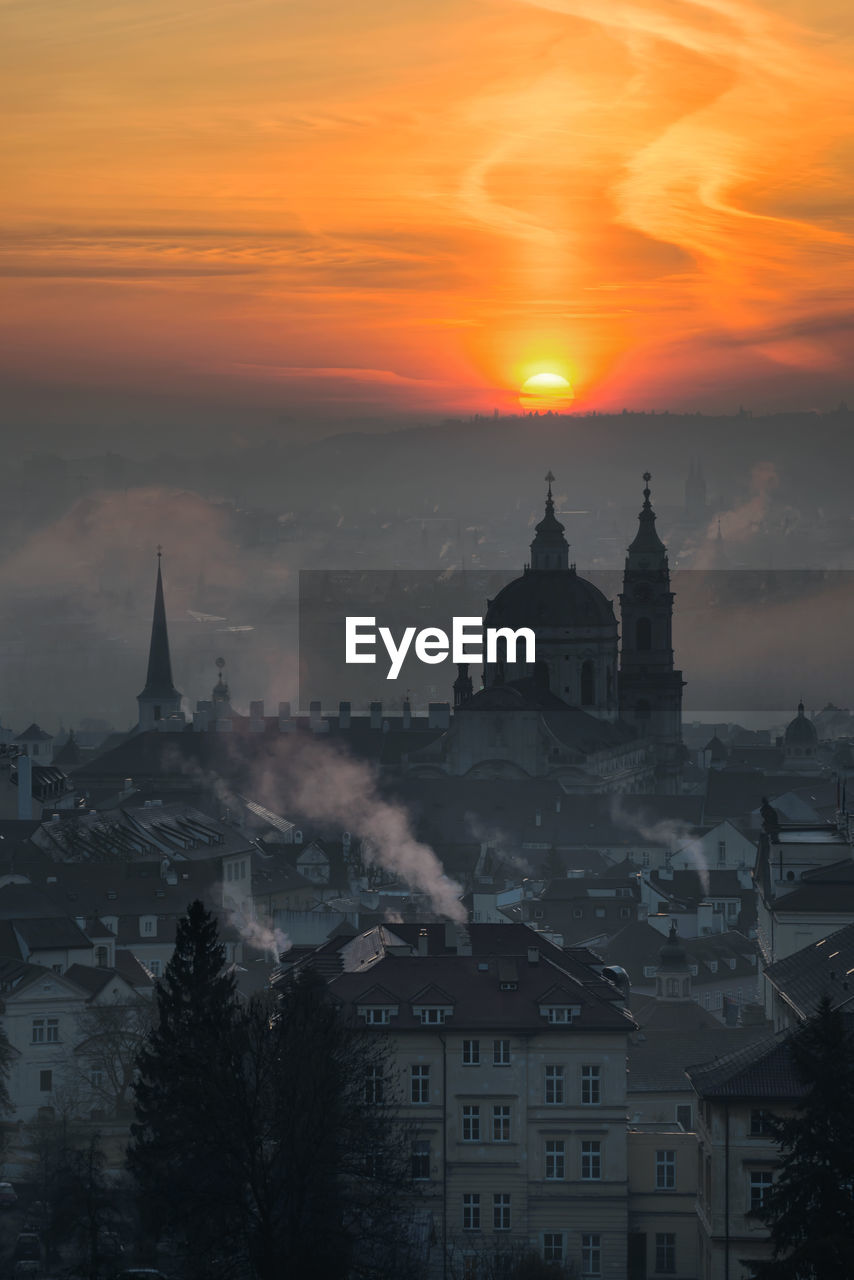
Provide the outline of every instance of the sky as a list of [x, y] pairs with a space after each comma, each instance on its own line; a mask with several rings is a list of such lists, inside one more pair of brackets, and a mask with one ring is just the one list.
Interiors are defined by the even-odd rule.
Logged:
[[12, 423], [22, 412], [31, 427], [79, 409], [136, 402], [154, 413], [208, 404], [235, 415], [442, 413], [532, 407], [521, 384], [544, 371], [567, 379], [560, 408], [824, 408], [851, 394], [854, 10], [838, 0], [372, 0], [0, 0], [0, 86], [6, 123], [2, 136], [0, 368]]

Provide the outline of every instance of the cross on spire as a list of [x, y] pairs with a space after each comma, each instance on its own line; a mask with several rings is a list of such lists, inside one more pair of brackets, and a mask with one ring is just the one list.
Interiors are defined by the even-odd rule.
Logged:
[[556, 478], [550, 469], [545, 477], [544, 477], [549, 486], [548, 491], [548, 497], [551, 498], [552, 494], [551, 486]]

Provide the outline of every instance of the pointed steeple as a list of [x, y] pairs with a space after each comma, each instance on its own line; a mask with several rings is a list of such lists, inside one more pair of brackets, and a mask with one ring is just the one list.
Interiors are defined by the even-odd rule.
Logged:
[[158, 561], [152, 626], [145, 688], [138, 696], [141, 726], [146, 727], [180, 710], [181, 695], [174, 687], [171, 666], [161, 564], [162, 551], [158, 546], [157, 557]]
[[627, 562], [627, 567], [632, 567], [629, 563], [632, 559], [641, 556], [662, 556], [666, 565], [666, 549], [657, 532], [655, 526], [656, 517], [650, 501], [650, 492], [649, 483], [652, 475], [648, 471], [643, 474], [645, 485], [643, 492], [644, 502], [638, 517], [639, 523], [638, 531], [633, 541], [628, 548], [629, 558]]
[[569, 566], [569, 547], [564, 534], [564, 527], [557, 519], [554, 512], [554, 503], [551, 486], [555, 478], [550, 470], [545, 477], [548, 487], [544, 518], [536, 527], [535, 537], [531, 544], [531, 570], [566, 570]]

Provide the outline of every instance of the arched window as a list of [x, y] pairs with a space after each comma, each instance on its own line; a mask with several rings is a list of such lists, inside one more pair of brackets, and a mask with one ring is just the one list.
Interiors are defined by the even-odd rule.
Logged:
[[595, 671], [593, 661], [588, 659], [582, 662], [580, 687], [581, 695], [581, 706], [590, 706], [595, 704]]
[[647, 651], [651, 649], [651, 623], [649, 618], [639, 618], [636, 623], [636, 627], [635, 646], [638, 651]]

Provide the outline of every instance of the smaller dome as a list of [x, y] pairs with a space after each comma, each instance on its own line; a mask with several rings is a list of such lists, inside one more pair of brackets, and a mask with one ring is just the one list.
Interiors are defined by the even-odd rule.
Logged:
[[817, 743], [818, 737], [816, 729], [812, 722], [805, 717], [804, 705], [801, 701], [798, 705], [798, 715], [790, 722], [785, 731], [785, 745], [812, 746]]
[[659, 961], [658, 970], [659, 974], [687, 973], [689, 970], [686, 950], [679, 937], [675, 923], [671, 923], [669, 935], [659, 952]]

